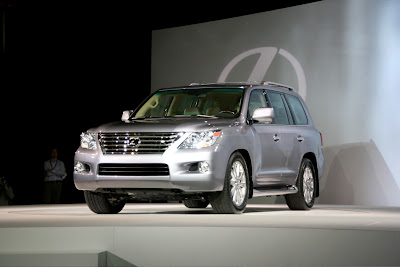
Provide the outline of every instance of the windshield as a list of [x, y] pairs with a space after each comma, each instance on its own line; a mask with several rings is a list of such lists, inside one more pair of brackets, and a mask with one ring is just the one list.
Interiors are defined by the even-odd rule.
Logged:
[[243, 89], [182, 89], [180, 90], [171, 90], [159, 91], [150, 97], [142, 106], [138, 108], [136, 113], [131, 116], [137, 118], [142, 117], [168, 117], [191, 116], [202, 116], [225, 117], [232, 118], [239, 117], [243, 93]]

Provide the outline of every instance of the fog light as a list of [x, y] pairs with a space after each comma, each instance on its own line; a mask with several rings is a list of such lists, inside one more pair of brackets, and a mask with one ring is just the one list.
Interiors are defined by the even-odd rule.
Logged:
[[90, 167], [89, 165], [79, 161], [77, 161], [74, 166], [74, 171], [78, 173], [89, 172], [90, 172]]
[[210, 168], [210, 165], [206, 162], [199, 162], [198, 167], [199, 172], [204, 173], [208, 172]]

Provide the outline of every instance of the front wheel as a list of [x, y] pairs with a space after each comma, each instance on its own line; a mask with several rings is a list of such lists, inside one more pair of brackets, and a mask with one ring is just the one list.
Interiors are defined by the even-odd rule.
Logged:
[[313, 207], [316, 196], [316, 179], [314, 166], [310, 160], [305, 157], [302, 161], [298, 176], [296, 185], [298, 188], [298, 192], [295, 194], [285, 195], [286, 202], [290, 209], [295, 210], [308, 210]]
[[247, 202], [249, 191], [249, 178], [247, 166], [245, 161], [243, 157], [239, 152], [234, 152], [231, 156], [228, 162], [225, 178], [224, 187], [221, 192], [216, 192], [210, 197], [210, 201], [214, 211], [217, 213], [226, 213], [230, 214], [235, 213], [242, 213], [245, 209]]
[[91, 191], [84, 191], [84, 194], [85, 200], [88, 206], [94, 213], [101, 214], [116, 214], [120, 212], [123, 208], [124, 207], [126, 202], [126, 198], [118, 196], [114, 196], [110, 194], [96, 193], [95, 193]]

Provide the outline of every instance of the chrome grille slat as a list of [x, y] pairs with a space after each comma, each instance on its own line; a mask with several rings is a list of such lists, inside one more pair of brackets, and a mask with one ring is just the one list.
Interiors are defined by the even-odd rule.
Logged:
[[[98, 138], [103, 154], [162, 154], [168, 149], [170, 145], [180, 137], [179, 133], [171, 132], [149, 133], [115, 132], [110, 133], [99, 133]], [[130, 144], [132, 139], [134, 140], [137, 139], [138, 144], [134, 145]]]
[[129, 139], [129, 138], [134, 137], [139, 137], [144, 140], [148, 141], [157, 140], [163, 140], [167, 141], [175, 139], [178, 136], [163, 137], [159, 137], [155, 136], [151, 137], [146, 136], [146, 137], [135, 135], [131, 135], [133, 136], [125, 136], [121, 137], [117, 136], [116, 137], [110, 136], [105, 136], [104, 139], [106, 141], [110, 140], [114, 140], [116, 139], [120, 141], [130, 140]]
[[[150, 148], [153, 147], [163, 147], [168, 148], [169, 146], [169, 144], [165, 144], [161, 145], [157, 144], [146, 144], [146, 146]], [[129, 145], [125, 144], [113, 144], [109, 145], [109, 146], [121, 148], [125, 147], [129, 147]]]

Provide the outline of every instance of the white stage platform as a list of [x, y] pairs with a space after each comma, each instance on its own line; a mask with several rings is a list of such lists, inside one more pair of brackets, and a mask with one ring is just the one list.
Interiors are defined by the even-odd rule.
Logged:
[[73, 205], [45, 205], [0, 207], [0, 266], [118, 266], [116, 261], [105, 260], [104, 252], [109, 253], [109, 257], [122, 258], [118, 263], [122, 266], [400, 266], [400, 208], [316, 205], [311, 211], [291, 211], [284, 205], [250, 204], [243, 215], [226, 215], [214, 214], [210, 206], [205, 209], [188, 209], [181, 204], [128, 204], [119, 215], [99, 215], [92, 213], [83, 203]]

